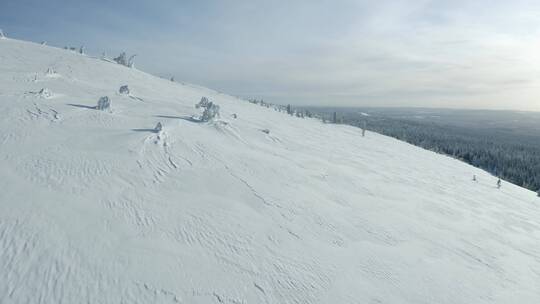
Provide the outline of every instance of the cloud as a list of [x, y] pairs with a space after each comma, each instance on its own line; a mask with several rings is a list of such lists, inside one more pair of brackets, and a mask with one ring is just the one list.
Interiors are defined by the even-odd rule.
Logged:
[[427, 106], [501, 108], [540, 110], [540, 4], [535, 1], [435, 1], [421, 0], [387, 1], [322, 0], [272, 1], [141, 1], [63, 1], [56, 0], [45, 3], [40, 1], [11, 1], [0, 14], [0, 26], [21, 31], [21, 38], [51, 41], [58, 44], [86, 44], [89, 51], [115, 53], [123, 50], [139, 54], [137, 64], [142, 69], [164, 76], [174, 75], [179, 79], [212, 87], [232, 94], [263, 98], [280, 103], [389, 106]]

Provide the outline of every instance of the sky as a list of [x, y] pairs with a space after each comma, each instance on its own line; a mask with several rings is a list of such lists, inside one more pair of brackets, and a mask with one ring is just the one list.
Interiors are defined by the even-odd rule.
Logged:
[[441, 1], [413, 0], [378, 1], [350, 0], [245, 0], [198, 1], [148, 0], [87, 1], [71, 0], [0, 0], [0, 27], [9, 37], [39, 42], [44, 41], [53, 46], [85, 46], [89, 54], [100, 55], [103, 51], [112, 56], [124, 51], [136, 55], [136, 68], [161, 76], [209, 87], [233, 95], [260, 99], [279, 104], [346, 106], [400, 106], [529, 110], [540, 111], [540, 1], [454, 0]]

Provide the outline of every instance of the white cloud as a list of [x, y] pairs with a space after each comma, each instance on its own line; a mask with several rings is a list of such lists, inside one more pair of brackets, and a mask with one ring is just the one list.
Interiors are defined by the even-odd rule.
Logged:
[[[139, 54], [136, 66], [154, 73], [205, 85], [230, 93], [264, 98], [273, 102], [310, 104], [427, 106], [501, 108], [540, 110], [540, 1], [479, 1], [385, 0], [374, 1], [362, 0], [305, 0], [287, 1], [281, 0], [179, 1], [165, 0], [157, 2], [120, 0], [111, 7], [92, 2], [65, 3], [54, 0], [55, 4], [13, 2], [0, 15], [0, 20], [20, 19], [14, 28], [53, 43], [86, 45], [89, 51], [115, 53], [123, 50]], [[29, 29], [28, 20], [43, 26]], [[56, 14], [62, 14], [61, 18], [50, 18]]]

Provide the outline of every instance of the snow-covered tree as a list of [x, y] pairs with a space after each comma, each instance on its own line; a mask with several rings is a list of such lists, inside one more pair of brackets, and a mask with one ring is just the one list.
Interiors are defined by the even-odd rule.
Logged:
[[96, 107], [97, 110], [109, 110], [111, 105], [111, 102], [108, 96], [105, 96], [100, 98]]
[[122, 94], [129, 95], [130, 93], [130, 91], [128, 85], [124, 85], [119, 88], [119, 93]]
[[135, 54], [129, 57], [127, 66], [131, 68], [135, 67], [134, 66], [134, 60], [135, 56], [138, 56]]
[[219, 113], [220, 107], [210, 102], [203, 112], [201, 119], [201, 121], [207, 122], [208, 121], [212, 120], [216, 117], [219, 117], [220, 114]]
[[154, 129], [156, 133], [158, 133], [162, 131], [163, 127], [161, 123], [162, 122], [158, 122]]
[[79, 49], [79, 54], [84, 54], [84, 50], [85, 50], [84, 46], [81, 46]]
[[210, 101], [209, 100], [207, 97], [202, 97], [199, 103], [194, 106], [197, 108], [197, 109], [203, 107], [201, 108], [206, 108]]
[[0, 39], [5, 39], [6, 37], [1, 28], [0, 30]]
[[203, 108], [204, 110], [200, 120], [204, 122], [207, 122], [214, 119], [215, 117], [219, 117], [219, 113], [220, 107], [212, 102], [206, 97], [202, 97], [199, 103], [194, 106], [197, 108]]
[[48, 76], [52, 76], [56, 74], [56, 71], [52, 68], [48, 68], [46, 72], [44, 73]]
[[52, 92], [47, 88], [42, 88], [38, 93], [38, 95], [42, 98], [48, 99], [48, 98], [52, 97]]
[[112, 59], [117, 63], [126, 66], [127, 66], [127, 60], [126, 56], [127, 56], [125, 52], [123, 52], [117, 57]]
[[367, 126], [367, 121], [364, 120], [363, 122], [362, 129], [362, 137], [365, 137], [365, 134]]
[[123, 65], [127, 67], [133, 67], [134, 65], [134, 57], [137, 55], [133, 55], [128, 58], [125, 52], [123, 52], [117, 57], [112, 59], [117, 63]]
[[500, 189], [501, 187], [501, 179], [499, 178], [497, 182], [497, 188]]

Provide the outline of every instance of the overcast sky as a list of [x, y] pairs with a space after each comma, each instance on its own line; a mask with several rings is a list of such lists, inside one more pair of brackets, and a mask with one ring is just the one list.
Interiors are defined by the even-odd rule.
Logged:
[[277, 103], [355, 106], [412, 106], [540, 110], [540, 1], [452, 0], [442, 1], [292, 0], [200, 1], [162, 0], [158, 1], [128, 0], [114, 1], [0, 0], [0, 27], [11, 37], [35, 41], [46, 40], [50, 46], [85, 45], [89, 53], [115, 55], [123, 50], [138, 54], [135, 66], [148, 72], [210, 87], [230, 94], [260, 98]]

